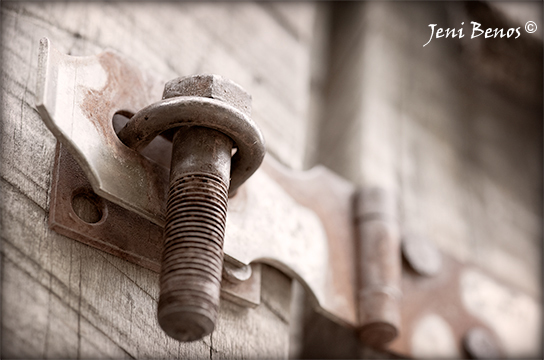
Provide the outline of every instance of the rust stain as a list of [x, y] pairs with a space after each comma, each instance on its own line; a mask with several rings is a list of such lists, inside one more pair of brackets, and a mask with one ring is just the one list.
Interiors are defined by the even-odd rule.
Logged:
[[104, 199], [106, 210], [101, 221], [94, 223], [87, 223], [78, 217], [71, 205], [73, 194], [80, 189], [92, 189], [83, 171], [68, 150], [58, 143], [56, 152], [51, 191], [51, 206], [49, 220], [52, 229], [61, 234], [156, 272], [160, 271], [162, 244], [162, 228], [143, 218], [138, 215]]
[[83, 112], [108, 142], [114, 132], [112, 122], [113, 115], [118, 111], [124, 111], [135, 112], [147, 105], [151, 102], [149, 94], [153, 85], [145, 79], [139, 69], [125, 60], [119, 55], [112, 52], [105, 52], [97, 56], [102, 67], [106, 71], [107, 77], [105, 86], [101, 90], [92, 89], [82, 86], [85, 96], [80, 106]]
[[[141, 196], [146, 196], [147, 208], [160, 218], [164, 218], [166, 197], [168, 181], [168, 170], [144, 157], [136, 152], [124, 146], [118, 139], [113, 127], [113, 117], [116, 112], [135, 113], [152, 102], [160, 99], [159, 83], [150, 76], [146, 76], [138, 67], [120, 55], [113, 52], [104, 52], [97, 56], [100, 64], [106, 73], [107, 79], [102, 89], [98, 90], [81, 85], [80, 91], [84, 93], [84, 98], [80, 105], [81, 110], [102, 136], [106, 145], [112, 156], [120, 160], [123, 166], [129, 166], [138, 165], [140, 177], [137, 181], [138, 187], [146, 190]], [[123, 179], [123, 173], [118, 173], [120, 183], [134, 179]], [[153, 95], [157, 95], [156, 100]]]
[[401, 327], [400, 336], [392, 342], [388, 348], [395, 353], [406, 355], [411, 354], [411, 339], [417, 323], [425, 314], [434, 313], [444, 318], [451, 328], [458, 349], [463, 349], [462, 342], [463, 337], [468, 330], [474, 327], [490, 328], [482, 322], [467, 312], [461, 298], [460, 277], [463, 269], [467, 266], [443, 254], [444, 263], [442, 271], [433, 277], [420, 276], [405, 263], [403, 263], [402, 289], [403, 293], [401, 317]]
[[[329, 267], [332, 280], [328, 281], [327, 286], [336, 289], [328, 294], [321, 305], [341, 320], [350, 323], [356, 313], [355, 292], [356, 278], [355, 274], [354, 240], [355, 236], [351, 213], [351, 197], [354, 190], [350, 185], [338, 180], [330, 171], [318, 171], [310, 172], [311, 176], [289, 170], [276, 163], [273, 159], [266, 156], [261, 168], [277, 183], [298, 203], [314, 211], [321, 221], [327, 237], [329, 254]], [[340, 295], [342, 296], [330, 296], [330, 294]]]

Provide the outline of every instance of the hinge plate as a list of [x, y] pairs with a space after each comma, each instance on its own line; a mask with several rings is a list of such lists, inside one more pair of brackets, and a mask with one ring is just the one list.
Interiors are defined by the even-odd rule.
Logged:
[[[336, 321], [351, 326], [357, 326], [354, 267], [350, 195], [354, 190], [354, 186], [326, 169], [319, 167], [309, 172], [290, 172], [267, 155], [262, 166], [239, 190], [236, 196], [230, 199], [224, 246], [225, 258], [232, 263], [242, 265], [258, 262], [271, 264], [302, 283], [313, 297], [318, 308]], [[41, 40], [37, 93], [37, 108], [47, 126], [74, 158], [97, 195], [160, 226], [164, 224], [164, 211], [168, 178], [168, 169], [127, 147], [118, 139], [113, 126], [113, 116], [117, 113], [134, 113], [160, 98], [161, 81], [140, 69], [126, 58], [112, 51], [89, 57], [75, 57], [62, 54], [53, 48], [47, 39]], [[126, 243], [119, 246], [117, 239], [111, 239], [109, 231], [100, 231], [100, 242], [93, 235], [84, 241], [105, 251], [120, 253], [128, 260], [156, 269], [157, 242], [142, 248]], [[70, 209], [73, 193], [67, 198], [58, 198], [65, 201], [64, 209]], [[127, 229], [127, 225], [117, 223], [113, 226]], [[135, 214], [123, 216], [129, 220]]]

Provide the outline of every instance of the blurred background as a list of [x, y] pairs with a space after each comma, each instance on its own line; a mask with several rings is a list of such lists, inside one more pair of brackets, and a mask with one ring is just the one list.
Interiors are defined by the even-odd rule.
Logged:
[[[154, 319], [158, 289], [157, 274], [59, 235], [48, 230], [49, 192], [56, 140], [43, 124], [34, 107], [38, 43], [46, 35], [60, 52], [77, 56], [95, 55], [110, 47], [163, 80], [197, 73], [215, 73], [237, 82], [253, 96], [252, 116], [264, 133], [269, 153], [290, 169], [307, 170], [320, 163], [358, 186], [380, 186], [398, 194], [400, 227], [425, 238], [444, 254], [461, 263], [473, 264], [486, 276], [482, 283], [478, 317], [491, 328], [505, 358], [538, 358], [541, 354], [543, 90], [543, 2], [506, 1], [436, 2], [77, 2], [1, 2], [2, 26], [2, 206], [2, 357], [123, 358], [127, 357], [230, 358], [368, 358], [401, 356], [390, 350], [372, 350], [359, 342], [355, 333], [312, 311], [302, 287], [272, 268], [263, 269], [263, 307], [240, 312], [224, 301], [219, 327], [212, 337], [183, 346], [162, 334]], [[411, 357], [466, 358], [467, 354], [459, 344], [452, 345], [442, 323], [434, 327], [411, 344]], [[485, 28], [519, 28], [519, 38], [471, 38], [473, 20]], [[428, 45], [432, 23], [438, 28], [463, 28], [464, 38], [434, 38]], [[537, 25], [536, 33], [525, 30], [529, 20]]]

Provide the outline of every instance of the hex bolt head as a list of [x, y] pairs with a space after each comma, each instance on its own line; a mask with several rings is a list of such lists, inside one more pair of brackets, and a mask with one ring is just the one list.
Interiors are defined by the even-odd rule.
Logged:
[[[185, 126], [178, 129], [173, 137], [173, 150], [170, 175], [170, 189], [168, 195], [162, 266], [160, 277], [160, 292], [158, 310], [158, 320], [160, 325], [168, 335], [180, 341], [195, 341], [211, 333], [214, 329], [218, 311], [223, 264], [223, 241], [225, 229], [233, 143], [230, 137], [216, 130], [195, 126]], [[251, 98], [242, 88], [230, 81], [215, 75], [199, 75], [190, 77], [175, 79], [166, 84], [163, 97], [186, 96], [208, 97], [227, 102], [249, 115]]]
[[246, 92], [242, 87], [230, 80], [214, 74], [203, 74], [193, 76], [176, 78], [166, 83], [163, 94], [163, 99], [181, 96], [192, 96], [212, 98], [226, 103], [234, 107], [250, 117], [251, 113], [251, 95]]
[[404, 257], [413, 270], [420, 275], [425, 276], [435, 276], [442, 270], [442, 257], [440, 252], [433, 243], [419, 236], [412, 235], [408, 235], [403, 237], [401, 246]]
[[491, 332], [484, 328], [480, 327], [473, 327], [465, 335], [463, 339], [463, 345], [465, 350], [471, 359], [498, 359], [504, 357], [495, 337]]

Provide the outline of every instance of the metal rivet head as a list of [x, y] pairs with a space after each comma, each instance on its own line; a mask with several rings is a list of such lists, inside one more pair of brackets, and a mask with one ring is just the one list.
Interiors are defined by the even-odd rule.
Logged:
[[244, 265], [238, 266], [226, 261], [224, 263], [222, 275], [223, 275], [223, 279], [230, 281], [232, 283], [237, 284], [246, 281], [251, 277], [252, 273], [252, 269], [250, 265]]
[[442, 268], [442, 257], [440, 251], [430, 242], [421, 237], [412, 235], [408, 235], [403, 238], [402, 243], [402, 253], [409, 264], [419, 275], [428, 276], [433, 276], [438, 274]]
[[502, 357], [502, 353], [495, 337], [491, 332], [484, 328], [480, 327], [476, 327], [469, 330], [465, 335], [463, 339], [463, 345], [468, 355], [473, 359], [497, 359]]

